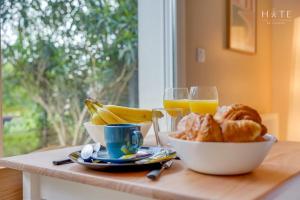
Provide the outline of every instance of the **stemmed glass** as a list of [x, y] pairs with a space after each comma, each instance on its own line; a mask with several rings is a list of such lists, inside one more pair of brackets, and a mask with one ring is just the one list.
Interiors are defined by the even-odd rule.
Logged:
[[192, 88], [191, 86], [189, 97], [190, 97], [189, 104], [190, 111], [194, 113], [200, 114], [204, 114], [208, 113], [213, 115], [216, 111], [218, 106], [218, 92], [216, 87], [214, 86], [196, 86], [198, 87], [193, 86]]
[[190, 112], [189, 103], [189, 95], [188, 88], [166, 88], [164, 94], [164, 103], [163, 101], [164, 108], [168, 109], [169, 108], [182, 108], [183, 110], [183, 115], [185, 115], [189, 113]]
[[157, 143], [158, 146], [166, 147], [170, 147], [169, 142], [168, 135], [172, 132], [176, 132], [177, 130], [177, 125], [182, 117], [183, 115], [183, 109], [181, 108], [158, 108], [152, 110], [153, 122], [153, 126]]

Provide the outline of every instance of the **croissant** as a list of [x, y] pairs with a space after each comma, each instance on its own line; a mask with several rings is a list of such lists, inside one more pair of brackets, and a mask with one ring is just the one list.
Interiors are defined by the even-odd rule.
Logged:
[[181, 133], [176, 136], [177, 138], [189, 140], [193, 140], [196, 138], [197, 132], [197, 128], [199, 119], [199, 115], [192, 113], [191, 114], [184, 116], [180, 121], [177, 126], [177, 128]]
[[[208, 142], [251, 142], [255, 141], [257, 142], [265, 140], [261, 134], [263, 127], [260, 123], [254, 121], [261, 121], [260, 115], [256, 116], [256, 111], [246, 106], [240, 105], [235, 105], [231, 107], [223, 107], [223, 109], [227, 109], [226, 111], [222, 111], [223, 115], [222, 116], [220, 111], [215, 117], [209, 114], [204, 115], [200, 115], [192, 113], [182, 118], [179, 123], [177, 127], [179, 131], [174, 137], [185, 140], [197, 141]], [[231, 112], [235, 111], [239, 106], [244, 109], [237, 110], [237, 113], [242, 113], [242, 115], [235, 114], [236, 118], [232, 113], [227, 115], [225, 114], [231, 110]], [[228, 115], [229, 119], [223, 117]]]
[[179, 123], [178, 126], [178, 130], [182, 132], [176, 136], [177, 138], [196, 141], [215, 142], [222, 142], [223, 140], [221, 129], [218, 123], [214, 120], [213, 116], [209, 114], [203, 115], [199, 115], [192, 113], [183, 118]]
[[197, 136], [195, 140], [197, 141], [214, 142], [222, 142], [223, 140], [221, 129], [218, 123], [214, 120], [212, 115], [208, 114], [207, 113], [204, 117], [203, 115], [199, 117], [200, 121], [200, 125]]
[[262, 136], [261, 135], [259, 136], [255, 139], [255, 142], [262, 142], [267, 140]]
[[260, 133], [261, 133], [261, 128], [260, 124], [257, 123], [251, 120], [239, 120], [235, 121], [231, 120], [227, 120], [222, 123], [221, 127], [224, 140], [224, 142], [246, 142], [257, 141], [262, 141]]
[[229, 120], [249, 120], [253, 121], [257, 123], [261, 126], [261, 135], [263, 135], [267, 132], [267, 128], [262, 124], [262, 120], [258, 112], [254, 109], [248, 106], [247, 106], [240, 104], [234, 104], [232, 105], [219, 107], [215, 115], [214, 114], [214, 118], [218, 123], [222, 124], [224, 121]]

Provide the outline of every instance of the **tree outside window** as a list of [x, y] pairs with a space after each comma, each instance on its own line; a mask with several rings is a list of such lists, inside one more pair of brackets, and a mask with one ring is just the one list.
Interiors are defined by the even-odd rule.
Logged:
[[137, 85], [137, 50], [138, 46], [137, 19], [137, 0], [50, 0], [27, 0], [5, 1], [1, 0], [1, 36], [3, 104], [4, 130], [4, 152], [6, 156], [26, 153], [44, 147], [55, 145], [75, 145], [90, 142], [81, 124], [88, 119], [87, 111], [84, 107], [84, 99], [89, 96], [97, 99], [104, 103], [132, 106], [137, 106], [138, 102]]

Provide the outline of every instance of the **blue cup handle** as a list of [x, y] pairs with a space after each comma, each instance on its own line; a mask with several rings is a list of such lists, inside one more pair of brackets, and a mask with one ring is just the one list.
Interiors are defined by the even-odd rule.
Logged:
[[141, 131], [136, 130], [132, 132], [134, 133], [133, 134], [131, 140], [132, 138], [131, 145], [132, 143], [132, 148], [134, 151], [138, 151], [137, 150], [141, 145], [142, 147], [143, 141], [143, 137]]

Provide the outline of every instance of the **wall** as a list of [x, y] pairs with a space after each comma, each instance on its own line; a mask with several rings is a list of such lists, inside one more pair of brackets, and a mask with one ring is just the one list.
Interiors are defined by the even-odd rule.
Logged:
[[[293, 131], [295, 126], [299, 125], [300, 119], [300, 112], [299, 107], [297, 111], [298, 118], [296, 120], [294, 114], [290, 112], [295, 110], [296, 108], [293, 107], [291, 103], [293, 100], [293, 94], [290, 93], [294, 83], [291, 81], [300, 81], [300, 80], [293, 80], [292, 78], [295, 71], [295, 64], [293, 58], [294, 50], [293, 52], [294, 28], [294, 19], [300, 16], [300, 4], [299, 0], [273, 0], [272, 5], [274, 8], [292, 10], [292, 21], [284, 24], [273, 24], [272, 29], [272, 97], [272, 111], [279, 113], [280, 125], [280, 134], [282, 139], [295, 140], [300, 140], [300, 135]], [[296, 121], [295, 123], [291, 123], [291, 122]], [[291, 126], [289, 127], [289, 121]]]
[[[262, 113], [270, 112], [271, 110], [271, 55], [271, 26], [262, 21], [258, 11], [257, 44], [257, 53], [253, 55], [243, 54], [226, 49], [226, 17], [227, 13], [226, 6], [227, 1], [213, 0], [186, 0], [186, 77], [187, 86], [198, 85], [216, 85], [219, 91], [219, 95], [221, 104], [242, 103], [252, 106]], [[206, 59], [205, 63], [197, 63], [195, 56], [197, 46], [206, 49]], [[271, 0], [259, 0], [257, 6], [258, 10], [267, 9], [271, 8]]]

